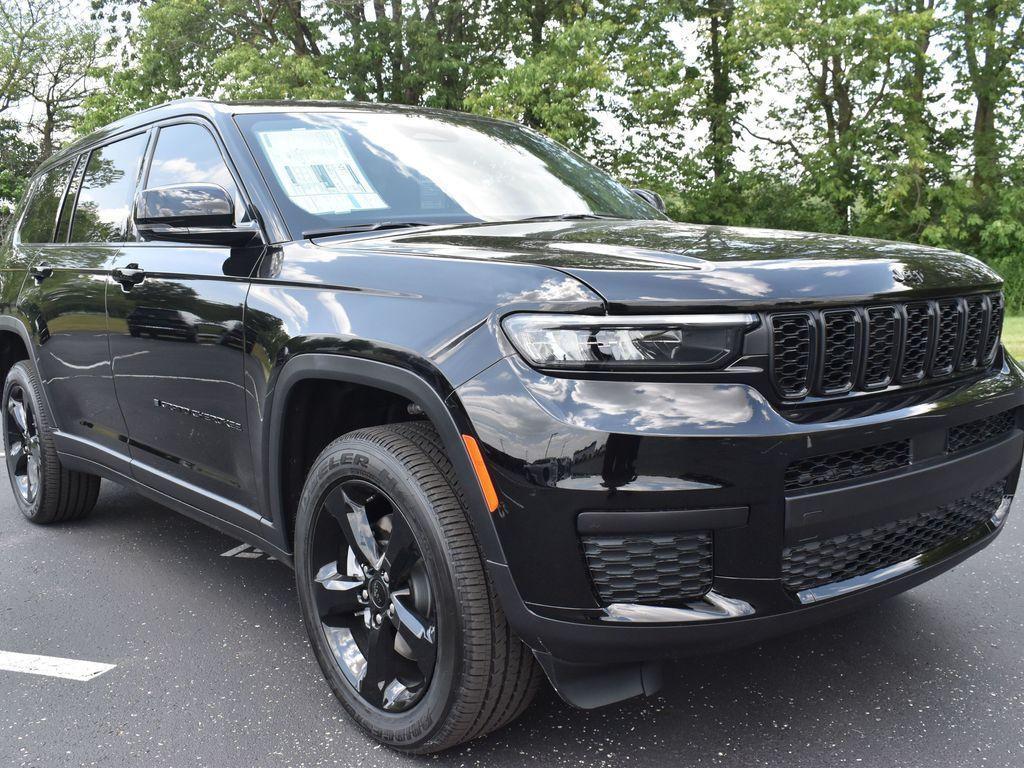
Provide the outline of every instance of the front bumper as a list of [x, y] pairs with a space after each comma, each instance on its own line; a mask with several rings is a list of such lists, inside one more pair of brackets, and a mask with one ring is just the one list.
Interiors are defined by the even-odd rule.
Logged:
[[[1024, 401], [1024, 375], [1008, 356], [997, 371], [895, 409], [858, 408], [856, 418], [800, 423], [784, 418], [759, 392], [746, 386], [717, 382], [560, 379], [539, 374], [510, 356], [463, 385], [456, 393], [477, 433], [503, 504], [493, 519], [503, 551], [489, 563], [491, 576], [512, 627], [537, 652], [554, 681], [566, 664], [625, 664], [737, 646], [798, 629], [914, 586], [951, 567], [990, 543], [1001, 530], [1019, 474], [1024, 440], [1018, 408]], [[671, 528], [709, 531], [713, 546], [710, 592], [698, 599], [650, 604], [608, 601], [599, 593], [581, 542], [581, 529], [601, 525], [605, 514], [611, 530], [663, 532]], [[827, 468], [817, 482], [794, 481], [792, 467], [808, 457], [847, 455], [905, 443], [908, 461], [852, 478]], [[950, 443], [952, 430], [1009, 412], [1009, 428], [965, 446]], [[983, 515], [973, 501], [955, 529], [932, 525], [952, 501], [978, 497], [993, 505]], [[823, 546], [854, 564], [823, 584], [814, 557]], [[884, 539], [884, 552], [866, 569], [864, 552], [872, 549], [870, 537], [858, 539], [865, 530]]]

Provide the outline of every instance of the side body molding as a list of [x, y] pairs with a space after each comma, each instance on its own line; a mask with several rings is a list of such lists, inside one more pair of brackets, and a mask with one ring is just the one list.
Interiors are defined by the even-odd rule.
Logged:
[[505, 564], [504, 555], [480, 485], [462, 439], [462, 433], [473, 434], [467, 418], [453, 398], [444, 399], [436, 389], [418, 374], [403, 368], [373, 360], [328, 353], [300, 353], [291, 358], [280, 370], [271, 395], [269, 427], [263, 435], [261, 460], [268, 475], [266, 509], [270, 511], [279, 547], [290, 551], [291, 547], [288, 537], [290, 522], [283, 509], [282, 446], [282, 433], [290, 389], [302, 381], [311, 378], [333, 380], [383, 389], [405, 398], [419, 407], [438, 431], [461, 484], [469, 509], [471, 519], [486, 561], [498, 564]]

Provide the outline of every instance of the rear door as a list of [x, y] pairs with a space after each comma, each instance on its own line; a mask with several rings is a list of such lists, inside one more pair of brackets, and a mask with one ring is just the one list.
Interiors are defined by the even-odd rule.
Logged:
[[[53, 183], [59, 194], [48, 243], [34, 245], [33, 264], [19, 299], [19, 308], [28, 321], [34, 337], [37, 363], [58, 432], [58, 448], [126, 472], [128, 455], [126, 426], [119, 410], [112, 383], [105, 308], [107, 278], [126, 237], [129, 211], [148, 141], [147, 130], [88, 151], [60, 168], [63, 181]], [[47, 233], [22, 225], [22, 236], [42, 241]]]
[[[259, 529], [253, 469], [247, 434], [243, 380], [244, 339], [240, 332], [249, 277], [263, 249], [142, 240], [133, 236], [117, 257], [107, 302], [114, 384], [130, 437], [133, 473], [137, 480], [216, 516], [250, 529]], [[240, 220], [246, 210], [239, 187], [213, 132], [205, 122], [190, 119], [158, 126], [141, 189], [193, 182], [217, 183], [233, 194]], [[132, 280], [118, 280], [127, 273]]]

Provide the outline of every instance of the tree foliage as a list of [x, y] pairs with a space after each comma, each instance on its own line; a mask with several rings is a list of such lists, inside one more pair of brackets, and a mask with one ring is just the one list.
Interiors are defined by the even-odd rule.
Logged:
[[99, 29], [89, 22], [68, 20], [65, 6], [57, 0], [20, 0], [0, 6], [0, 229], [13, 210], [15, 203], [21, 196], [34, 166], [53, 152], [57, 142], [64, 138], [79, 119], [79, 110], [93, 86], [92, 77], [99, 54]]
[[[35, 103], [32, 120], [0, 125], [4, 151], [0, 196], [17, 195], [17, 174], [66, 136], [69, 119], [83, 132], [141, 108], [185, 95], [243, 99], [352, 99], [466, 110], [520, 121], [557, 139], [628, 182], [660, 191], [676, 218], [707, 223], [808, 229], [906, 240], [961, 249], [982, 257], [1011, 277], [1011, 306], [1024, 310], [1024, 0], [528, 0], [93, 0], [92, 20], [53, 19], [57, 0], [15, 0], [0, 12], [0, 118], [27, 101]], [[45, 128], [48, 97], [55, 116], [53, 129]]]

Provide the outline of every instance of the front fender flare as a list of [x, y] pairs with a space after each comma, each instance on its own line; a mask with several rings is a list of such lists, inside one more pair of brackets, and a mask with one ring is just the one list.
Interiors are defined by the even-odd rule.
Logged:
[[280, 370], [271, 394], [269, 428], [265, 431], [262, 449], [262, 460], [268, 477], [266, 502], [281, 548], [290, 551], [291, 544], [288, 540], [288, 526], [283, 501], [282, 453], [284, 420], [290, 391], [296, 384], [309, 379], [324, 379], [379, 388], [403, 397], [418, 406], [438, 431], [463, 490], [474, 530], [485, 561], [504, 565], [505, 558], [479, 482], [462, 438], [463, 434], [473, 435], [472, 428], [456, 397], [448, 397], [452, 392], [441, 393], [425, 379], [416, 373], [394, 365], [373, 360], [328, 353], [300, 353], [291, 358]]
[[0, 315], [0, 331], [7, 331], [15, 333], [22, 341], [31, 359], [34, 365], [36, 361], [36, 354], [35, 343], [25, 324], [22, 320], [10, 315]]

